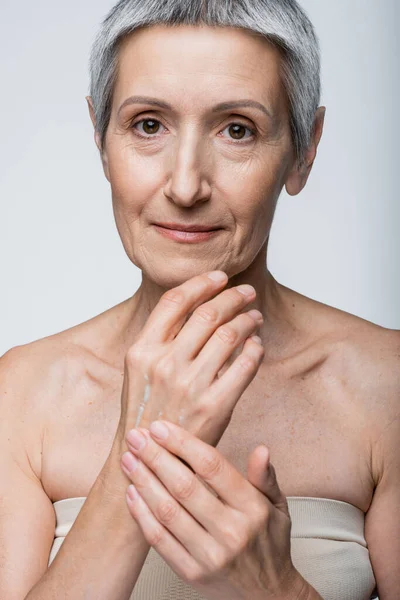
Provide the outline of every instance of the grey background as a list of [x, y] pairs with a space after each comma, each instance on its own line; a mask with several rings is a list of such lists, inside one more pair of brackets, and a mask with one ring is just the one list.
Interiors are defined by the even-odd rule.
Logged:
[[[0, 354], [14, 346], [55, 333], [88, 319], [132, 295], [140, 282], [140, 273], [126, 257], [114, 223], [109, 185], [103, 174], [84, 97], [88, 92], [88, 58], [91, 43], [101, 20], [114, 3], [110, 0], [56, 1], [2, 0], [0, 31], [2, 75], [0, 157], [0, 249], [1, 255]], [[278, 281], [306, 295], [389, 328], [400, 329], [400, 205], [397, 192], [397, 141], [399, 137], [399, 40], [397, 34], [400, 12], [399, 0], [301, 0], [319, 34], [322, 53], [323, 96], [321, 104], [327, 106], [325, 128], [315, 166], [305, 190], [296, 197], [281, 194], [270, 240], [269, 267]]]

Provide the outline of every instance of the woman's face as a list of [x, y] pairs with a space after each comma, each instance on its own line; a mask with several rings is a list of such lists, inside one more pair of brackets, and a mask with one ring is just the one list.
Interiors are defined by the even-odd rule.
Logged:
[[[181, 26], [177, 27], [157, 26], [138, 31], [124, 41], [120, 51], [118, 76], [113, 98], [112, 112], [102, 156], [105, 174], [111, 185], [113, 206], [117, 227], [128, 256], [150, 279], [163, 287], [175, 286], [196, 274], [220, 268], [231, 277], [245, 270], [255, 259], [267, 241], [278, 196], [294, 168], [286, 95], [281, 82], [279, 52], [263, 39], [240, 29]], [[191, 225], [195, 224], [220, 229], [207, 239], [193, 243], [185, 243], [166, 237], [155, 227], [155, 223]], [[234, 107], [227, 104], [244, 100], [253, 101], [264, 107], [239, 105]], [[163, 104], [157, 107], [147, 100], [134, 101], [134, 96], [145, 96]]]

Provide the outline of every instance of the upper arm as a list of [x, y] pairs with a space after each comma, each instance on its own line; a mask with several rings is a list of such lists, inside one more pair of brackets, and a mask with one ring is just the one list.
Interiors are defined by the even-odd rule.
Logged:
[[24, 433], [25, 419], [20, 410], [21, 384], [18, 375], [21, 366], [14, 362], [20, 360], [21, 350], [13, 349], [0, 358], [0, 597], [9, 600], [23, 600], [28, 593], [47, 569], [49, 554], [54, 537], [55, 523], [55, 515], [52, 503], [44, 491], [40, 481], [32, 468], [27, 451]]
[[369, 549], [370, 557], [378, 589], [379, 600], [395, 600], [399, 597], [400, 583], [400, 436], [400, 362], [397, 358], [397, 366], [398, 372], [394, 374], [395, 385], [391, 385], [387, 391], [387, 397], [383, 400], [384, 412], [375, 424], [376, 437], [372, 447], [372, 462], [377, 481], [371, 505], [366, 515], [365, 522], [365, 536]]

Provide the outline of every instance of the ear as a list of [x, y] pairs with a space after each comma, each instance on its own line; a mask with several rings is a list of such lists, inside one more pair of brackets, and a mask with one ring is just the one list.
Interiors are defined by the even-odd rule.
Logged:
[[285, 184], [287, 193], [292, 196], [296, 195], [305, 187], [317, 153], [317, 149], [322, 135], [326, 110], [326, 107], [319, 107], [315, 114], [313, 130], [311, 141], [305, 157], [304, 165], [300, 166], [299, 167], [296, 160], [286, 180]]
[[87, 95], [86, 100], [88, 105], [90, 117], [94, 128], [94, 139], [97, 147], [100, 153], [104, 173], [108, 181], [110, 181], [109, 175], [108, 160], [107, 154], [104, 148], [101, 148], [101, 144], [100, 135], [96, 128], [96, 119], [93, 105], [93, 101], [91, 97]]

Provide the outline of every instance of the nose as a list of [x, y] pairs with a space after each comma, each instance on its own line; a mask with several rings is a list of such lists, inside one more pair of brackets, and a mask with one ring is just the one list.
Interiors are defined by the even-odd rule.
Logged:
[[187, 133], [184, 138], [176, 139], [175, 148], [172, 149], [170, 155], [171, 162], [169, 166], [170, 175], [163, 191], [165, 196], [177, 205], [184, 207], [189, 207], [194, 205], [199, 202], [204, 202], [210, 200], [211, 188], [209, 181], [210, 167], [204, 141], [199, 138], [195, 131]]

